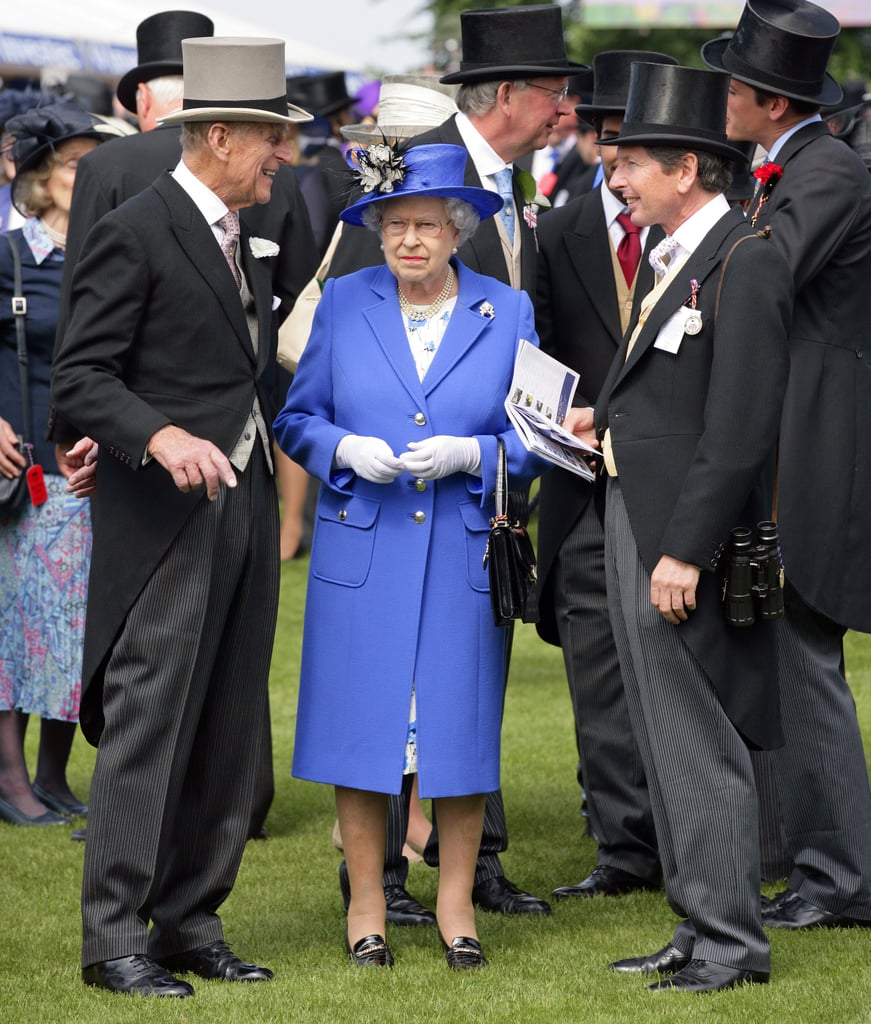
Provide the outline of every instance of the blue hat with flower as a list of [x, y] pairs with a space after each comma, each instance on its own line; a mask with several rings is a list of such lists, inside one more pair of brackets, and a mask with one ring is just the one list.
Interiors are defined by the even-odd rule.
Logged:
[[359, 199], [342, 211], [339, 218], [346, 223], [363, 225], [362, 213], [368, 206], [387, 199], [414, 196], [429, 196], [446, 199], [455, 198], [469, 203], [482, 219], [490, 217], [502, 208], [503, 200], [498, 194], [481, 187], [464, 185], [467, 156], [467, 151], [461, 146], [445, 144], [421, 145], [403, 149], [378, 142], [365, 148], [350, 150], [347, 161], [355, 169], [358, 185], [363, 194]]

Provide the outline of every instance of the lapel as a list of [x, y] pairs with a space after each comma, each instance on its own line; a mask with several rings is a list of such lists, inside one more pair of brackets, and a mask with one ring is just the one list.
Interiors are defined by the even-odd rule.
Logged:
[[[229, 268], [209, 226], [185, 191], [176, 183], [169, 172], [165, 171], [154, 183], [154, 187], [166, 203], [170, 216], [172, 230], [180, 246], [187, 256], [194, 271], [199, 274], [213, 292], [220, 307], [252, 362], [254, 357], [250, 334], [242, 305]], [[248, 279], [254, 295], [254, 280]], [[263, 308], [258, 304], [258, 312]], [[262, 336], [268, 340], [267, 333]]]
[[[272, 332], [273, 327], [272, 306], [272, 263], [275, 258], [256, 258], [252, 255], [249, 242], [252, 234], [240, 220], [241, 231], [239, 243], [241, 247], [241, 260], [248, 286], [253, 296], [258, 320], [258, 345], [257, 360], [258, 376], [265, 370], [271, 358], [274, 358]], [[246, 334], [250, 341], [246, 323]]]
[[[830, 133], [825, 122], [819, 121], [805, 126], [788, 139], [778, 154], [775, 163], [784, 168], [789, 161], [808, 144]], [[753, 198], [748, 207], [746, 215], [749, 222], [753, 223], [754, 218], [759, 216], [765, 189], [762, 187], [755, 190]], [[766, 201], [771, 202], [776, 194], [778, 181], [769, 187]]]
[[[662, 326], [678, 309], [688, 301], [691, 294], [690, 280], [698, 280], [700, 293], [704, 288], [706, 281], [720, 265], [724, 257], [724, 242], [735, 229], [745, 224], [744, 214], [739, 210], [732, 208], [718, 221], [680, 269], [673, 273], [671, 281], [650, 312], [646, 322], [629, 356], [616, 379], [618, 385], [634, 368], [652, 346]], [[620, 353], [624, 355], [634, 326], [637, 321], [641, 299], [636, 302], [631, 324], [621, 344]], [[713, 319], [713, 301], [706, 310], [707, 316]], [[716, 292], [716, 280], [712, 291]]]
[[586, 196], [580, 201], [577, 219], [571, 231], [566, 231], [563, 237], [569, 263], [577, 278], [577, 282], [572, 282], [572, 288], [578, 284], [587, 292], [590, 301], [605, 325], [615, 345], [619, 345], [621, 334], [619, 314], [610, 259], [604, 257], [611, 249], [600, 195], [597, 191]]

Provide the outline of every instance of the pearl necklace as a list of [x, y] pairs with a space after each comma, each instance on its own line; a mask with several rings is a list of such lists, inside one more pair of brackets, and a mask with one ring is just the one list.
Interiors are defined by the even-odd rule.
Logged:
[[63, 234], [50, 227], [44, 220], [40, 222], [45, 232], [57, 248], [65, 250], [67, 238], [67, 234]]
[[454, 275], [453, 268], [449, 265], [444, 285], [436, 298], [430, 305], [423, 309], [414, 305], [405, 297], [397, 281], [397, 289], [400, 306], [403, 313], [411, 322], [422, 322], [428, 320], [437, 312], [448, 298], [453, 287], [454, 281]]

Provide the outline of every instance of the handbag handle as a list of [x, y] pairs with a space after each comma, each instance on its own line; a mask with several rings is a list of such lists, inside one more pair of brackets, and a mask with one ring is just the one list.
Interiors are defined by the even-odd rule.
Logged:
[[12, 311], [15, 323], [22, 405], [24, 420], [22, 434], [25, 444], [30, 444], [30, 408], [28, 378], [28, 360], [25, 327], [25, 319], [27, 308], [27, 301], [23, 294], [21, 261], [18, 249], [12, 237], [7, 233], [4, 236], [10, 248], [13, 260], [14, 292], [11, 301]]

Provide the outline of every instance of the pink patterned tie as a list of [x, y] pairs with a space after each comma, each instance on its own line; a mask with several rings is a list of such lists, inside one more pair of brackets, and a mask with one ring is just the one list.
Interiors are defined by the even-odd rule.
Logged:
[[218, 220], [217, 225], [223, 230], [223, 238], [219, 244], [235, 280], [237, 287], [241, 287], [241, 279], [235, 259], [236, 244], [240, 234], [240, 226], [238, 213], [234, 211], [229, 211]]

